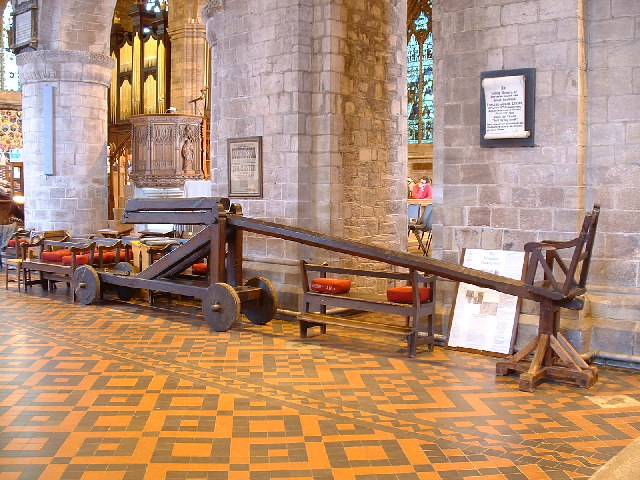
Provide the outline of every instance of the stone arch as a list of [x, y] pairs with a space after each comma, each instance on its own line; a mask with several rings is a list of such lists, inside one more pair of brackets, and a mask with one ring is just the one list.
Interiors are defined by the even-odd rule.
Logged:
[[83, 0], [41, 0], [38, 17], [39, 22], [38, 33], [38, 49], [76, 51], [85, 51], [96, 54], [108, 55], [111, 26], [116, 0], [91, 1]]

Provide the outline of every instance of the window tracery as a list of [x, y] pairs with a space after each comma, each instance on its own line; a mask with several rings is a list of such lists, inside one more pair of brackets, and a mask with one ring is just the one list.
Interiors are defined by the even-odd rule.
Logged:
[[21, 91], [21, 85], [19, 77], [16, 56], [10, 48], [9, 35], [13, 22], [13, 10], [11, 2], [8, 2], [6, 7], [2, 15], [2, 35], [1, 39], [2, 43], [1, 56], [1, 61], [0, 90], [9, 91]]
[[407, 12], [407, 81], [408, 103], [407, 109], [408, 123], [408, 143], [433, 143], [433, 53], [432, 16], [432, 0], [409, 0]]

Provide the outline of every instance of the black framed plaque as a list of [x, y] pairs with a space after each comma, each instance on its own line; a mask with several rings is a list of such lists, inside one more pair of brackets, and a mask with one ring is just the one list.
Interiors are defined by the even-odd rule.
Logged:
[[505, 147], [534, 146], [535, 98], [535, 68], [525, 68], [522, 69], [501, 70], [482, 72], [480, 78], [480, 145], [484, 147]]

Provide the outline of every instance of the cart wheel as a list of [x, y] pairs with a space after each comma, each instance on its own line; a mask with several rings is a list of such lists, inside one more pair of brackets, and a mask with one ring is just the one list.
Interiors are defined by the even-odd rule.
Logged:
[[[116, 292], [119, 299], [126, 301], [130, 300], [133, 296], [135, 292], [135, 288], [123, 286], [118, 285], [116, 288]], [[130, 263], [126, 262], [120, 262], [115, 265], [114, 270], [118, 272], [122, 272], [122, 275], [130, 276], [136, 273], [134, 267]]]
[[256, 304], [252, 302], [242, 308], [242, 312], [253, 324], [260, 325], [266, 324], [272, 320], [276, 313], [278, 305], [277, 294], [273, 284], [267, 279], [263, 277], [253, 277], [246, 282], [244, 286], [253, 287], [259, 287], [261, 290], [260, 296]]
[[239, 321], [241, 313], [240, 310], [240, 300], [238, 295], [234, 289], [229, 285], [225, 283], [215, 283], [209, 287], [202, 300], [202, 307], [205, 319], [209, 326], [216, 331], [221, 332], [226, 331], [232, 327]]
[[85, 305], [91, 304], [95, 299], [100, 297], [100, 279], [97, 272], [92, 266], [86, 265], [82, 265], [75, 270], [73, 277], [73, 284], [74, 294], [77, 301]]

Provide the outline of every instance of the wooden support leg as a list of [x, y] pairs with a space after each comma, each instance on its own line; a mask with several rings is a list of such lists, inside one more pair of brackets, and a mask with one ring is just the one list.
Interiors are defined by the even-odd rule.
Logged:
[[[596, 367], [590, 367], [557, 329], [559, 320], [559, 307], [551, 301], [541, 302], [540, 310], [539, 335], [533, 339], [521, 350], [511, 357], [496, 363], [496, 374], [505, 375], [512, 371], [521, 372], [519, 390], [530, 392], [535, 388], [536, 383], [546, 376], [553, 378], [567, 379], [575, 381], [579, 387], [588, 388], [598, 380], [598, 371]], [[533, 359], [529, 360], [528, 355], [534, 353]]]
[[408, 350], [407, 355], [410, 359], [411, 358], [415, 357], [416, 353], [416, 341], [418, 333], [418, 330], [414, 330], [411, 334], [407, 335], [407, 344]]
[[300, 336], [300, 338], [307, 338], [307, 336], [308, 322], [307, 322], [303, 320], [299, 320]]
[[543, 364], [548, 350], [549, 342], [549, 334], [540, 334], [538, 343], [536, 347], [536, 351], [527, 371], [521, 374], [519, 388], [522, 391], [532, 392], [537, 382], [546, 375], [545, 366]]

